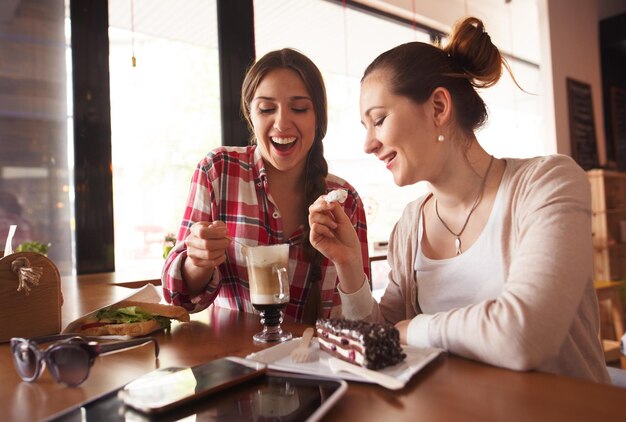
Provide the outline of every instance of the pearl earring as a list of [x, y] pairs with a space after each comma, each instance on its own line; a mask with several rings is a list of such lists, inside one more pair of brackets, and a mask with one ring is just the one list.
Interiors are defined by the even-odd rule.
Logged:
[[444, 135], [440, 134], [437, 138], [438, 143], [439, 142], [443, 142], [445, 139]]

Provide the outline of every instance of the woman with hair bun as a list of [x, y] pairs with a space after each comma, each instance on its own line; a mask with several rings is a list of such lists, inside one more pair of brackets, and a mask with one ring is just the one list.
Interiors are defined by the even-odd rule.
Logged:
[[339, 206], [354, 229], [359, 243], [361, 272], [369, 273], [365, 212], [359, 195], [349, 183], [329, 173], [323, 150], [322, 141], [326, 133], [328, 119], [326, 93], [321, 73], [310, 59], [292, 48], [268, 52], [249, 69], [243, 82], [241, 105], [252, 135], [250, 147], [218, 147], [200, 161], [192, 178], [189, 197], [175, 246], [166, 259], [162, 276], [165, 300], [193, 311], [199, 311], [214, 303], [219, 306], [251, 313], [255, 311], [251, 303], [246, 266], [241, 246], [289, 244], [289, 260], [290, 300], [284, 312], [295, 320], [312, 324], [319, 317], [339, 316], [341, 304], [336, 287], [339, 281], [336, 267], [309, 244], [308, 207], [320, 196], [337, 189], [347, 191], [347, 197]]
[[403, 342], [413, 346], [442, 348], [456, 355], [515, 370], [536, 370], [604, 382], [609, 380], [599, 339], [599, 311], [593, 284], [591, 231], [590, 188], [585, 172], [568, 156], [554, 155], [525, 159], [493, 157], [479, 145], [474, 133], [487, 121], [487, 108], [475, 89], [490, 87], [498, 81], [506, 64], [478, 18], [467, 18], [456, 25], [445, 49], [416, 41], [396, 47], [378, 56], [366, 70], [362, 79], [360, 104], [362, 121], [366, 129], [365, 151], [381, 159], [399, 187], [427, 180], [431, 192], [409, 204], [390, 235], [388, 257], [391, 268], [387, 290], [378, 304], [372, 297], [366, 277], [361, 269], [358, 238], [341, 208], [320, 198], [309, 209], [311, 243], [335, 264], [341, 277], [339, 288], [345, 318], [395, 323]]

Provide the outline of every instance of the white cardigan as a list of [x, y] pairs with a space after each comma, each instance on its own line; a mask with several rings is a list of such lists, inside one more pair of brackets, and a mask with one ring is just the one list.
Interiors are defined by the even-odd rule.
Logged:
[[[609, 382], [599, 335], [599, 310], [593, 283], [590, 195], [590, 186], [585, 173], [570, 157], [559, 155], [526, 159], [506, 159], [510, 176], [502, 190], [504, 202], [501, 258], [504, 264], [503, 293], [497, 298], [429, 316], [427, 331], [430, 344], [460, 356], [515, 370], [535, 370], [577, 377], [602, 382]], [[372, 298], [368, 282], [356, 293], [341, 295], [344, 318], [394, 322], [413, 318], [421, 313], [417, 301], [417, 284], [413, 267], [416, 252], [418, 229], [416, 224], [423, 198], [408, 204], [390, 237], [388, 259], [391, 268], [388, 286], [379, 304]]]

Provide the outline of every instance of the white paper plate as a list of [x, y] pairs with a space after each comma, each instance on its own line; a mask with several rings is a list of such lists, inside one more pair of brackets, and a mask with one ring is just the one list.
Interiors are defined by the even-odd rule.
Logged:
[[[295, 338], [291, 340], [249, 355], [245, 358], [268, 364], [269, 369], [289, 372], [313, 375], [322, 377], [364, 382], [372, 382], [359, 376], [344, 372], [333, 373], [329, 367], [327, 361], [330, 356], [326, 351], [320, 351], [316, 337], [311, 340], [311, 350], [318, 359], [312, 362], [300, 363], [291, 362], [290, 352], [299, 344], [300, 338]], [[444, 351], [434, 348], [418, 348], [410, 346], [402, 346], [407, 357], [402, 363], [382, 369], [378, 371], [397, 379], [404, 385], [418, 372]]]

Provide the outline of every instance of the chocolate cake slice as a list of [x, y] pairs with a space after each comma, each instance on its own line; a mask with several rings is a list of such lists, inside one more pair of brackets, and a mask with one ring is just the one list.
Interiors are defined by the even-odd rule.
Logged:
[[400, 345], [399, 332], [393, 325], [389, 324], [370, 323], [362, 321], [329, 318], [331, 319], [318, 319], [316, 323], [316, 330], [319, 344], [321, 349], [345, 361], [376, 370], [402, 362], [406, 357]]

